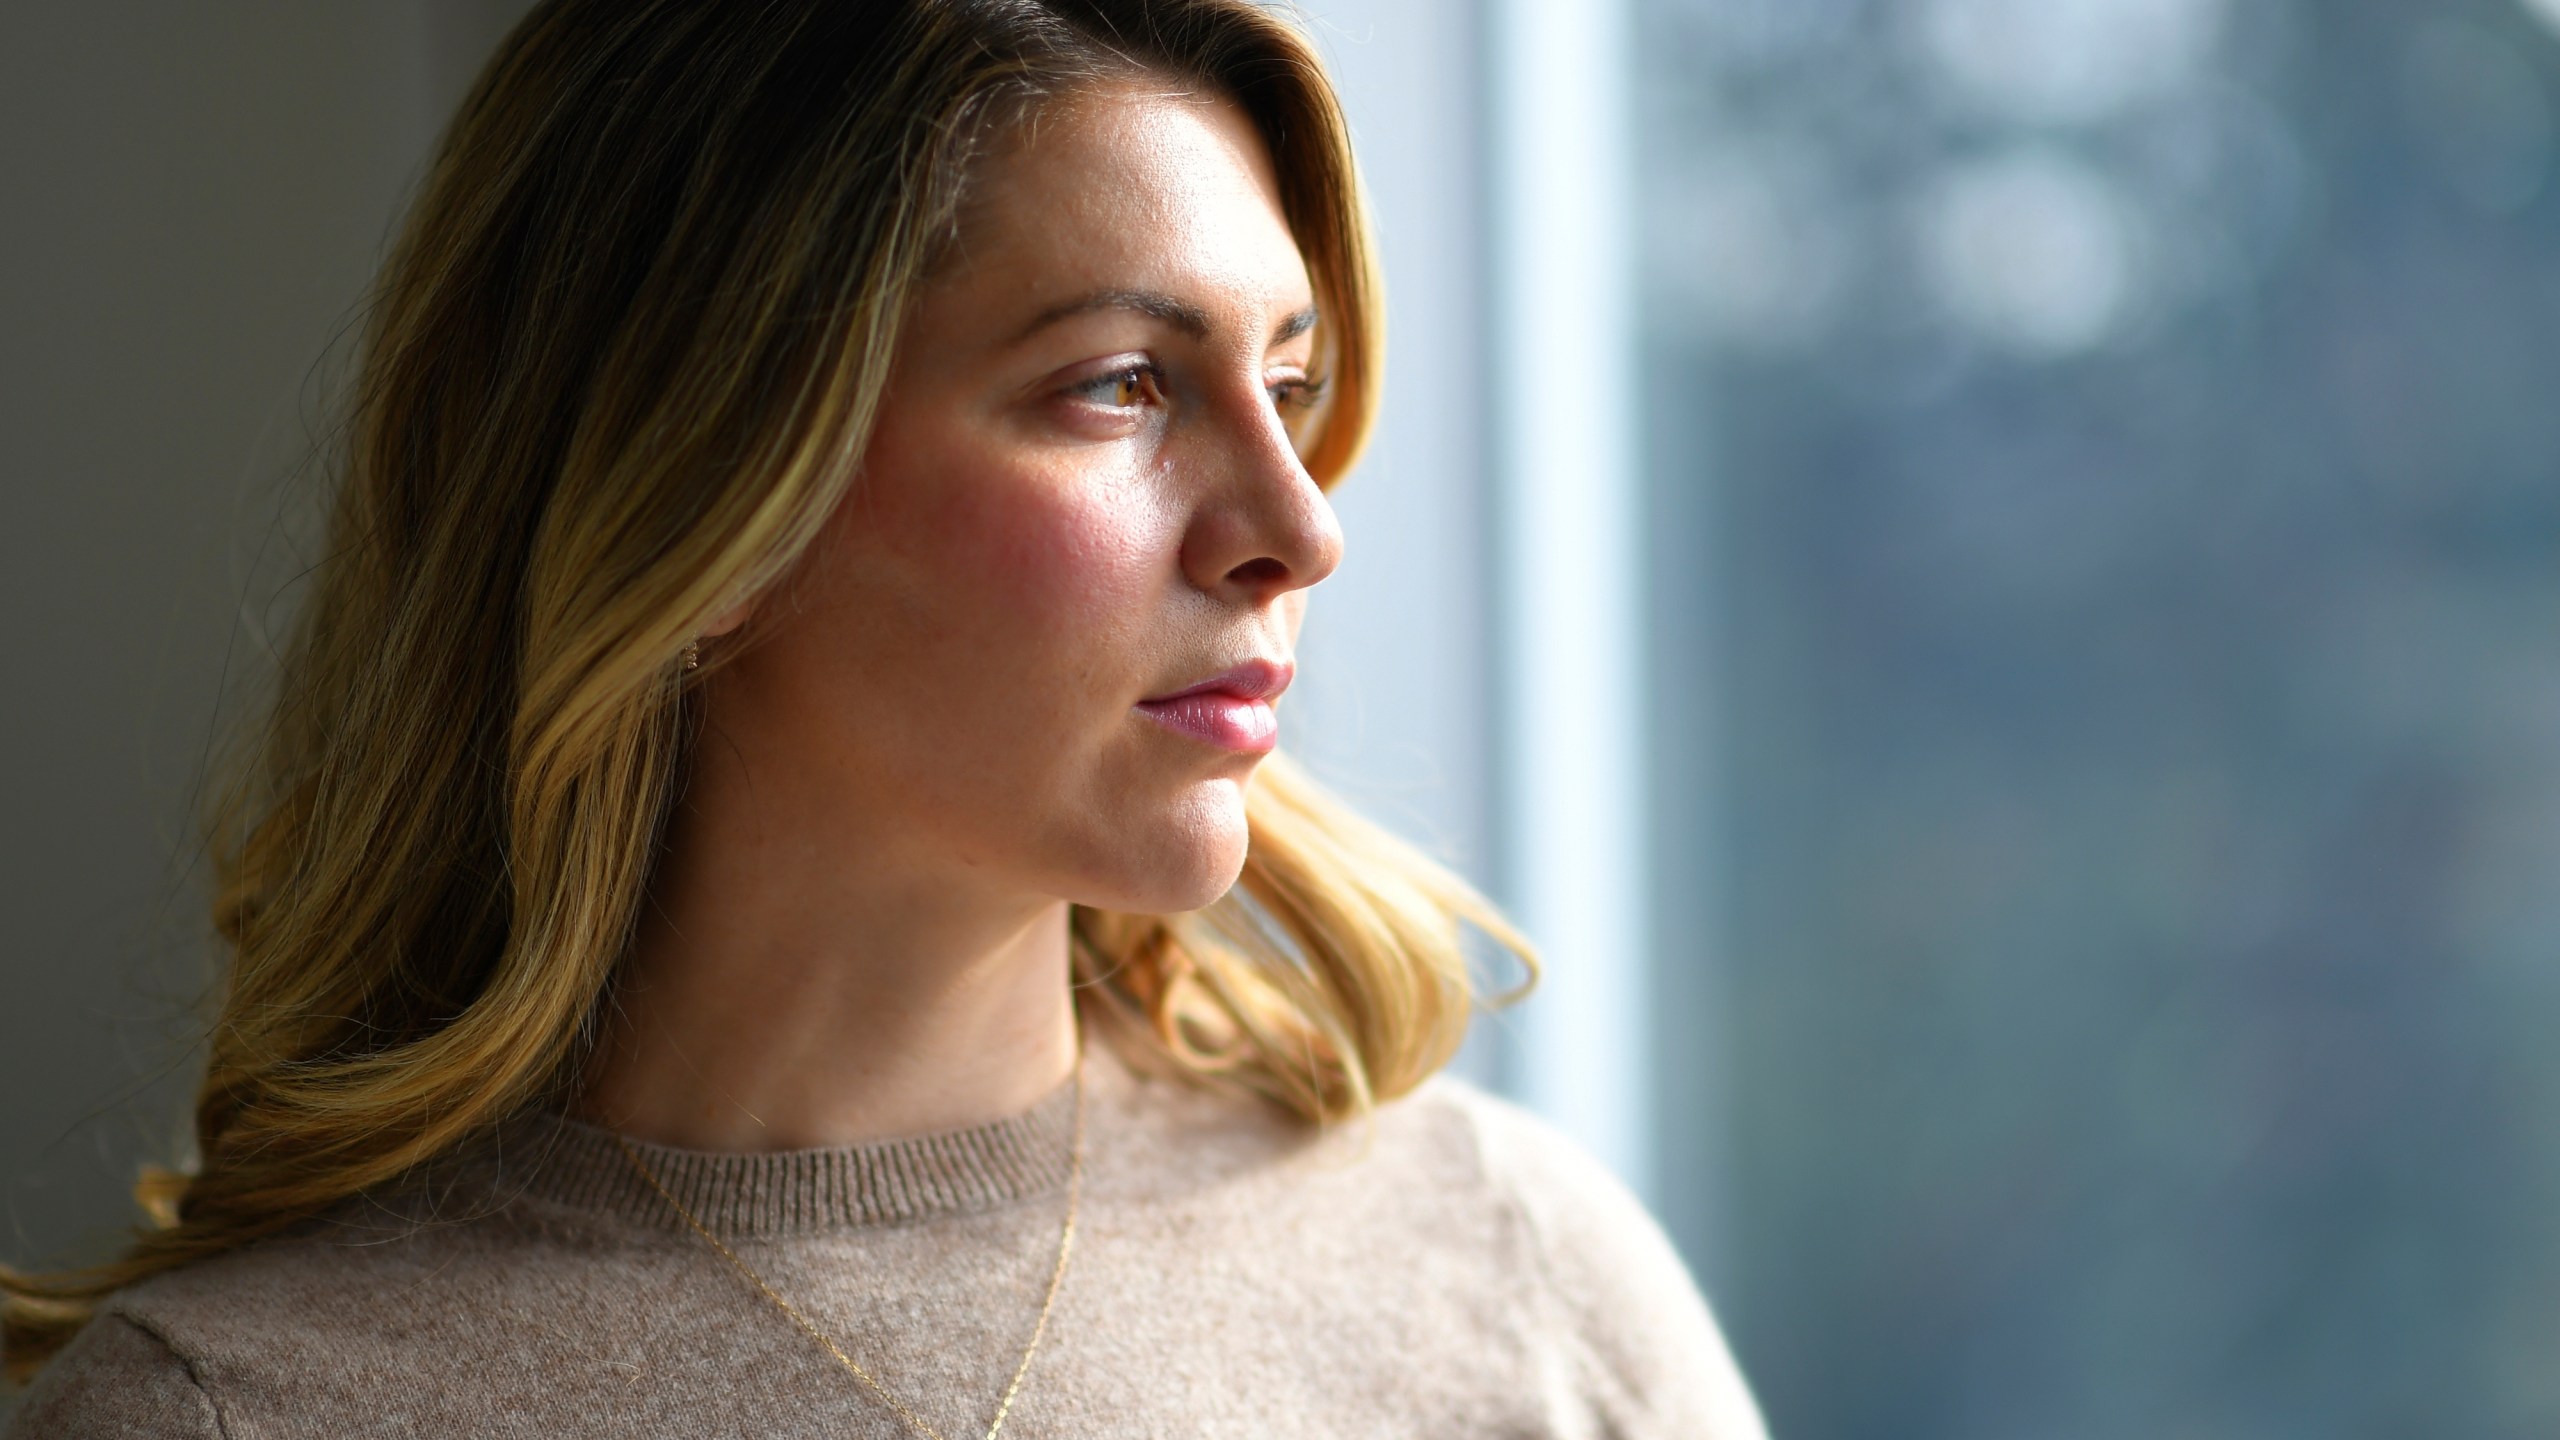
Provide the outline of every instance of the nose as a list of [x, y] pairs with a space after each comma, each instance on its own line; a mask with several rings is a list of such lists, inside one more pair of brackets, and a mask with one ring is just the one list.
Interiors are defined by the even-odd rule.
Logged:
[[1251, 607], [1261, 607], [1288, 593], [1314, 585], [1333, 572], [1342, 559], [1343, 533], [1330, 501], [1305, 469], [1287, 432], [1266, 401], [1218, 429], [1206, 477], [1183, 542], [1182, 564], [1187, 577], [1200, 590]]

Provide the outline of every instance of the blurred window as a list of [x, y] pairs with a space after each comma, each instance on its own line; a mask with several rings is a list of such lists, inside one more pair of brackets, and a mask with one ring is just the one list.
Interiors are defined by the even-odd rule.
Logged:
[[2560, 1434], [2560, 1043], [2560, 730], [2560, 0], [1638, 0], [1660, 999], [1661, 1201], [1712, 1288], [1779, 1433], [1808, 1440]]

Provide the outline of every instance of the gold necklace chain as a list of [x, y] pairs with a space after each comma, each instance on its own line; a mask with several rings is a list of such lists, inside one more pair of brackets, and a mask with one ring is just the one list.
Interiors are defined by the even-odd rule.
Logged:
[[[696, 1234], [705, 1240], [801, 1330], [816, 1341], [879, 1400], [907, 1424], [931, 1440], [945, 1440], [937, 1430], [889, 1392], [877, 1380], [706, 1227], [663, 1184], [625, 1138], [616, 1132], [612, 1138], [638, 1173]], [[1013, 1406], [1034, 1356], [1041, 1344], [1068, 1267], [1077, 1226], [1085, 1146], [1085, 1089], [1082, 1047], [1079, 1043], [1074, 1079], [1074, 1116], [1068, 1204], [1054, 1269], [1029, 1342], [1002, 1397], [984, 1440], [994, 1440]]]

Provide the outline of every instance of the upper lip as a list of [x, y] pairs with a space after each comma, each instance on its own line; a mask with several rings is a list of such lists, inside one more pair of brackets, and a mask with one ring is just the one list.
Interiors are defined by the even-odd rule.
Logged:
[[1178, 690], [1148, 698], [1140, 703], [1155, 704], [1212, 692], [1229, 694], [1250, 701], [1268, 701], [1276, 698], [1291, 684], [1295, 666], [1285, 661], [1255, 658], [1236, 665], [1208, 678]]

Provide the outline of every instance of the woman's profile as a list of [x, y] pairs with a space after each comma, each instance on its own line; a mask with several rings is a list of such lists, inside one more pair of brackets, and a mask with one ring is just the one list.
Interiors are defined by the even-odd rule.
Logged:
[[1476, 1008], [1460, 927], [1526, 948], [1465, 885], [1329, 799], [1274, 752], [1303, 606], [1344, 543], [1325, 493], [1357, 456], [1377, 404], [1380, 299], [1343, 116], [1306, 41], [1251, 0], [546, 0], [509, 37], [455, 118], [374, 294], [325, 550], [280, 663], [273, 709], [219, 820], [216, 923], [229, 951], [188, 1164], [145, 1185], [155, 1225], [94, 1271], [0, 1275], [19, 1435], [683, 1434], [1757, 1437], [1761, 1425], [1696, 1287], [1637, 1202], [1539, 1122], [1438, 1072]]

